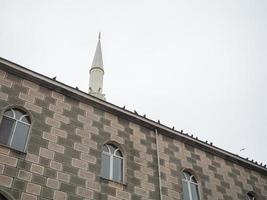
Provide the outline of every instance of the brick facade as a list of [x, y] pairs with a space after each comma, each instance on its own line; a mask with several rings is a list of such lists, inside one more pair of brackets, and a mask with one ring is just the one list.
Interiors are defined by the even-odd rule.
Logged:
[[[160, 199], [156, 144], [156, 139], [154, 131], [117, 114], [113, 114], [93, 105], [79, 101], [75, 99], [12, 74], [1, 69], [0, 74], [0, 105], [1, 115], [8, 107], [15, 106], [22, 108], [28, 112], [32, 121], [29, 139], [26, 153], [21, 153], [0, 145], [0, 190], [14, 199], [29, 200], [43, 199], [72, 200], [90, 199], [101, 200], [155, 200]], [[159, 133], [159, 150], [163, 200], [182, 200], [182, 191], [181, 172], [184, 168], [193, 172], [199, 184], [200, 195], [202, 200], [243, 200], [247, 191], [254, 191], [257, 195], [257, 199], [263, 200], [267, 198], [267, 179], [266, 174], [242, 166], [202, 150], [178, 140]], [[120, 148], [124, 157], [124, 184], [114, 182], [100, 177], [102, 145], [110, 141]]]

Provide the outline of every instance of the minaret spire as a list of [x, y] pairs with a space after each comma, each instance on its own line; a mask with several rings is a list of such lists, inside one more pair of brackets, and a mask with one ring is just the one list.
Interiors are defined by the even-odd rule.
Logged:
[[94, 96], [103, 100], [105, 100], [104, 94], [102, 93], [103, 87], [103, 80], [104, 72], [102, 55], [101, 44], [101, 32], [99, 32], [98, 37], [98, 41], [94, 57], [90, 71], [89, 91], [89, 95], [90, 94]]

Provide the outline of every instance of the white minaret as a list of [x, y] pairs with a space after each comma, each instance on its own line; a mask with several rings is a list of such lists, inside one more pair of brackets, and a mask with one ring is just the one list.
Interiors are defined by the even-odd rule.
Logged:
[[101, 45], [100, 38], [101, 40], [101, 33], [99, 33], [97, 46], [96, 49], [94, 57], [90, 71], [89, 91], [89, 95], [90, 94], [100, 99], [105, 100], [105, 95], [102, 93], [103, 89], [103, 79], [104, 73], [102, 56]]

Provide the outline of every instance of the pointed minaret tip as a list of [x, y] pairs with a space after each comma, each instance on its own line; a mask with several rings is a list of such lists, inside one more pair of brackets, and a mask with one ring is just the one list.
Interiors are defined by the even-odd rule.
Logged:
[[99, 32], [98, 36], [98, 40], [95, 53], [90, 71], [89, 91], [89, 95], [90, 94], [94, 96], [103, 100], [105, 100], [104, 94], [102, 93], [103, 85], [103, 78], [104, 72], [102, 56], [101, 45], [100, 38], [101, 40], [101, 32]]
[[101, 43], [100, 38], [101, 40], [101, 32], [99, 32], [97, 45], [96, 48], [94, 58], [92, 64], [91, 69], [96, 68], [101, 68], [103, 71], [103, 61], [102, 56]]

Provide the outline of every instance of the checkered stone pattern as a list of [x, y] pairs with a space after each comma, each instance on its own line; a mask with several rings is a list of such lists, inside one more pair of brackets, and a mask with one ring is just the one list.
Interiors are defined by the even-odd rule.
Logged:
[[[2, 114], [6, 108], [13, 105], [25, 108], [29, 113], [31, 117], [32, 123], [28, 145], [26, 154], [17, 152], [4, 146], [0, 146], [0, 190], [4, 191], [12, 196], [16, 199], [28, 200], [43, 199], [64, 199], [79, 200], [83, 199], [126, 200], [157, 199], [159, 195], [156, 159], [155, 137], [153, 132], [128, 121], [111, 114], [95, 108], [91, 105], [80, 102], [21, 78], [0, 70], [0, 108]], [[124, 179], [123, 184], [103, 179], [100, 175], [102, 146], [107, 142], [112, 142], [120, 148], [124, 156]]]
[[[64, 95], [0, 70], [0, 109], [2, 115], [6, 108], [13, 105], [23, 107], [29, 112], [32, 122], [26, 154], [17, 152], [0, 145], [0, 190], [4, 191], [17, 199], [25, 200], [50, 199], [62, 200], [66, 199], [73, 200], [154, 200], [159, 199], [159, 184], [155, 132], [121, 117], [104, 111], [88, 103], [80, 102]], [[244, 193], [250, 189], [260, 195], [259, 199], [267, 198], [267, 178], [257, 173], [251, 171], [173, 139], [163, 136], [159, 133], [159, 144], [163, 200], [182, 199], [181, 174], [182, 169], [192, 169], [200, 185], [200, 192], [202, 199], [222, 200], [239, 199], [244, 199]], [[124, 158], [124, 169], [123, 184], [101, 178], [100, 172], [101, 166], [101, 155], [103, 144], [110, 142], [120, 148]]]
[[164, 200], [181, 200], [183, 196], [182, 189], [182, 171], [186, 169], [191, 172], [196, 178], [198, 182], [200, 195], [201, 199], [210, 200], [241, 200], [245, 199], [245, 194], [249, 191], [254, 191], [257, 195], [258, 199], [267, 199], [267, 177], [256, 172], [243, 167], [203, 151], [199, 149], [170, 138], [164, 137], [161, 134], [159, 138], [160, 153], [161, 173], [162, 177], [163, 197]]

